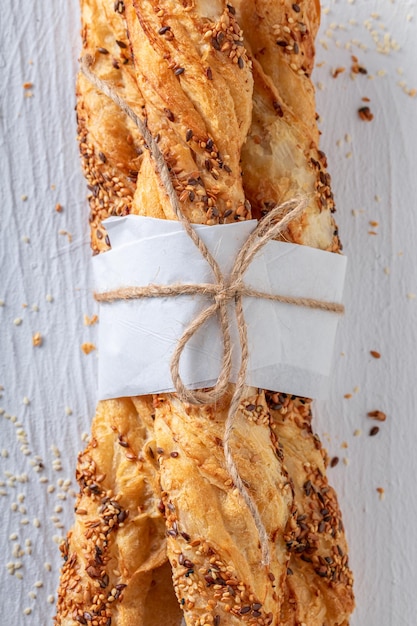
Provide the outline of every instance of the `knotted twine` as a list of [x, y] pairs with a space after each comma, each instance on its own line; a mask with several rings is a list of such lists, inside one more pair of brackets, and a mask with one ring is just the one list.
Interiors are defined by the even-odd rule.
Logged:
[[[94, 59], [89, 54], [81, 59], [81, 71], [92, 84], [121, 108], [136, 125], [152, 157], [174, 212], [184, 229], [212, 270], [215, 279], [213, 283], [160, 285], [150, 284], [145, 287], [128, 287], [95, 294], [95, 299], [102, 303], [110, 303], [119, 300], [129, 300], [154, 297], [176, 297], [182, 295], [195, 295], [212, 296], [214, 302], [197, 316], [190, 324], [177, 343], [171, 362], [171, 374], [174, 387], [180, 400], [198, 406], [214, 404], [224, 396], [229, 385], [232, 368], [232, 348], [228, 304], [234, 303], [241, 352], [240, 365], [235, 387], [230, 403], [226, 421], [223, 444], [226, 468], [235, 486], [247, 505], [259, 534], [263, 564], [270, 565], [269, 538], [257, 506], [244, 484], [231, 453], [230, 442], [235, 419], [243, 396], [249, 358], [246, 321], [243, 310], [243, 297], [256, 297], [288, 304], [340, 313], [345, 309], [342, 304], [306, 298], [269, 294], [244, 286], [243, 277], [255, 255], [271, 240], [283, 233], [291, 221], [301, 215], [307, 204], [306, 200], [298, 198], [285, 202], [271, 210], [258, 224], [238, 253], [229, 276], [224, 276], [208, 248], [182, 212], [179, 200], [172, 183], [170, 172], [162, 153], [146, 124], [119, 95], [108, 82], [101, 79], [90, 69]], [[216, 313], [219, 317], [223, 341], [223, 355], [220, 373], [214, 386], [207, 390], [191, 390], [184, 385], [179, 371], [181, 356], [189, 340]]]

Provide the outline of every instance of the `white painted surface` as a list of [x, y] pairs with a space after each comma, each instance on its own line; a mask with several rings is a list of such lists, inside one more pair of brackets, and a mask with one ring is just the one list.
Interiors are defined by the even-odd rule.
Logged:
[[[417, 540], [413, 521], [417, 512], [417, 491], [415, 487], [417, 426], [414, 416], [417, 400], [417, 298], [417, 205], [417, 100], [403, 92], [407, 88], [417, 88], [417, 16], [415, 0], [325, 0], [321, 32], [318, 40], [315, 78], [322, 131], [322, 148], [327, 152], [338, 209], [337, 218], [349, 263], [345, 301], [348, 311], [340, 327], [330, 399], [316, 404], [315, 424], [331, 455], [341, 457], [338, 466], [328, 472], [338, 491], [350, 544], [351, 562], [356, 578], [357, 607], [351, 626], [414, 626], [416, 619]], [[47, 596], [55, 596], [60, 559], [54, 538], [64, 535], [72, 520], [74, 473], [77, 452], [83, 447], [82, 432], [88, 432], [95, 403], [97, 354], [83, 355], [80, 344], [95, 341], [97, 328], [84, 326], [83, 315], [96, 312], [92, 298], [85, 183], [80, 172], [76, 142], [74, 80], [78, 50], [79, 14], [76, 0], [62, 0], [14, 3], [10, 0], [2, 6], [0, 49], [1, 102], [0, 223], [0, 329], [0, 408], [0, 494], [2, 522], [0, 560], [2, 613], [13, 626], [50, 624], [54, 609]], [[361, 121], [356, 112], [367, 96], [375, 119], [369, 123]], [[350, 78], [351, 54], [355, 54], [369, 73]], [[366, 412], [377, 409], [387, 413], [387, 421], [381, 424], [368, 420]], [[401, 48], [384, 55], [380, 49], [394, 38]], [[41, 347], [32, 347], [32, 335], [39, 331], [45, 340]], [[62, 470], [57, 470], [56, 459], [52, 446], [60, 450]], [[9, 563], [22, 563], [13, 576], [7, 572]], [[339, 66], [347, 69], [334, 80], [330, 71]], [[367, 435], [375, 423], [381, 427], [375, 438]], [[385, 500], [378, 499], [377, 486], [385, 489]], [[369, 350], [381, 352], [381, 359], [371, 357]], [[44, 466], [36, 473], [37, 454]], [[61, 214], [55, 211], [56, 202], [64, 206]], [[24, 82], [34, 83], [32, 89], [23, 89]]]

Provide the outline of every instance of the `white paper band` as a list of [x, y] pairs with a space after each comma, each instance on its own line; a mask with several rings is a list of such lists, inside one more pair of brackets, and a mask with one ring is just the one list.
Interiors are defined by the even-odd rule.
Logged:
[[[99, 344], [99, 398], [103, 399], [174, 391], [170, 371], [170, 361], [175, 345], [189, 324], [211, 301], [207, 296], [179, 296], [117, 301], [100, 305]], [[338, 319], [335, 313], [256, 298], [244, 297], [244, 310], [247, 324], [250, 357], [246, 384], [307, 397], [321, 397], [326, 391]], [[180, 283], [210, 283], [214, 280], [206, 262], [178, 222], [135, 216], [111, 218], [105, 222], [113, 250], [93, 258], [97, 292], [101, 293], [123, 287], [138, 287], [150, 284], [170, 285]], [[332, 302], [341, 302], [347, 257], [293, 244], [270, 241], [254, 259], [244, 277], [245, 285], [267, 293], [308, 298]], [[181, 375], [184, 383], [191, 388], [212, 386], [217, 378], [221, 366], [222, 344], [218, 320], [213, 317], [188, 343], [181, 360]], [[230, 272], [236, 255], [256, 225], [255, 220], [233, 224], [195, 227], [225, 275]], [[234, 349], [232, 382], [238, 371], [240, 352], [233, 306], [229, 306]]]

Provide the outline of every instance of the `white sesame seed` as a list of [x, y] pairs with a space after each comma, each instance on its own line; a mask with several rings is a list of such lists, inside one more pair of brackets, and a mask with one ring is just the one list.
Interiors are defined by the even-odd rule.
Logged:
[[55, 600], [53, 595], [49, 595], [47, 598], [47, 602], [51, 604], [54, 604]]
[[35, 600], [37, 597], [36, 593], [34, 591], [30, 591], [28, 594], [29, 598]]
[[4, 300], [0, 300], [0, 307], [3, 307], [5, 305], [5, 301]]
[[6, 449], [2, 449], [1, 454], [2, 457], [4, 458], [8, 458], [9, 454], [8, 450]]
[[12, 502], [11, 507], [12, 512], [16, 512], [18, 510], [18, 506], [17, 503], [13, 503]]
[[24, 579], [23, 578], [23, 574], [20, 572], [16, 572], [15, 575], [16, 578], [20, 580]]
[[20, 317], [16, 318], [15, 318], [13, 322], [14, 324], [14, 325], [18, 326], [22, 324], [22, 318], [18, 318]]
[[50, 303], [52, 303], [54, 299], [52, 295], [48, 294], [46, 296], [46, 301]]
[[9, 537], [10, 540], [13, 541], [17, 540], [18, 536], [17, 533], [12, 533]]
[[72, 415], [73, 412], [71, 408], [69, 407], [65, 407], [65, 412], [67, 416], [68, 416]]
[[25, 525], [29, 524], [29, 520], [26, 518], [25, 518], [21, 520], [20, 523], [21, 525]]
[[26, 615], [30, 615], [32, 613], [32, 609], [29, 607], [28, 607], [24, 609], [23, 613]]
[[27, 512], [27, 510], [25, 506], [21, 505], [19, 508], [19, 512], [22, 514], [26, 514]]
[[32, 523], [35, 528], [39, 528], [41, 525], [40, 520], [38, 518], [34, 518]]
[[22, 401], [24, 405], [29, 405], [30, 403], [30, 402], [29, 398], [25, 396]]
[[37, 304], [33, 304], [31, 308], [33, 312], [39, 312], [39, 306]]
[[45, 562], [44, 565], [44, 569], [49, 572], [52, 570], [52, 567], [50, 563], [49, 562]]
[[47, 489], [48, 494], [49, 493], [53, 493], [55, 490], [55, 486], [53, 485], [49, 485]]
[[34, 587], [39, 588], [43, 587], [43, 582], [40, 580], [39, 580], [34, 583]]

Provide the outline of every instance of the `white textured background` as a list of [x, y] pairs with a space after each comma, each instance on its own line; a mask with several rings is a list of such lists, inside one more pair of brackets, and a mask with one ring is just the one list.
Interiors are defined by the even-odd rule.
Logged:
[[[417, 491], [416, 487], [417, 397], [417, 199], [417, 98], [409, 91], [417, 88], [417, 13], [415, 0], [324, 0], [322, 26], [317, 45], [317, 68], [314, 75], [321, 118], [322, 146], [327, 153], [338, 207], [337, 217], [349, 264], [346, 294], [347, 313], [341, 324], [336, 350], [331, 397], [317, 403], [315, 425], [330, 453], [341, 461], [328, 473], [339, 494], [350, 544], [351, 564], [355, 572], [357, 605], [351, 626], [415, 626], [417, 611]], [[1, 622], [13, 626], [50, 625], [60, 563], [57, 544], [72, 521], [75, 459], [95, 409], [96, 353], [85, 356], [79, 346], [85, 341], [95, 341], [96, 328], [84, 326], [83, 317], [96, 311], [91, 296], [86, 190], [80, 171], [76, 141], [74, 81], [78, 48], [79, 17], [77, 0], [2, 0], [0, 23], [0, 122], [1, 126], [0, 203], [0, 504], [1, 508], [0, 587]], [[361, 121], [356, 113], [365, 96], [375, 117], [371, 123]], [[356, 55], [369, 74], [350, 77], [351, 55]], [[378, 409], [388, 414], [382, 425], [366, 417], [367, 412]], [[32, 335], [39, 331], [45, 340], [41, 348], [32, 347]], [[347, 68], [336, 79], [330, 74], [335, 67]], [[374, 424], [381, 426], [375, 438], [367, 435]], [[373, 359], [370, 350], [381, 352], [381, 359]], [[61, 214], [55, 211], [56, 202], [64, 206]], [[23, 89], [24, 82], [34, 83], [32, 89]], [[386, 490], [382, 501], [376, 488]]]

